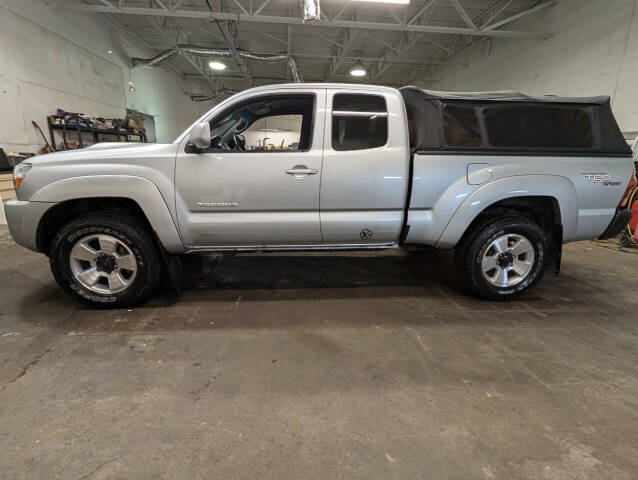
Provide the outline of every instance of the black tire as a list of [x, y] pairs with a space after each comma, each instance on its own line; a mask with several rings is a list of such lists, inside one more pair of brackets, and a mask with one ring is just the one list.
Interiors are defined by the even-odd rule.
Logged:
[[[473, 293], [483, 298], [491, 300], [513, 300], [530, 291], [541, 279], [551, 259], [550, 251], [551, 243], [547, 233], [532, 220], [521, 216], [509, 215], [506, 217], [487, 219], [464, 240], [456, 251], [456, 261], [459, 274], [468, 289]], [[517, 284], [507, 287], [496, 286], [488, 281], [482, 270], [482, 259], [493, 241], [506, 234], [515, 234], [522, 235], [532, 244], [534, 251], [534, 258], [530, 272]]]
[[[162, 266], [157, 244], [146, 226], [135, 217], [117, 212], [101, 212], [84, 216], [75, 219], [60, 229], [54, 237], [49, 254], [50, 267], [55, 279], [64, 291], [81, 303], [102, 308], [116, 308], [134, 305], [148, 299], [159, 282]], [[120, 292], [107, 294], [97, 293], [86, 288], [76, 279], [71, 269], [70, 252], [74, 245], [85, 236], [103, 234], [114, 237], [127, 246], [135, 257], [137, 264], [137, 271], [135, 277], [127, 288]]]

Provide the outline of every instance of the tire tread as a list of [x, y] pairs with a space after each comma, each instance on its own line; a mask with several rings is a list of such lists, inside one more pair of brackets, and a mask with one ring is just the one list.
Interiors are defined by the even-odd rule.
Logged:
[[[474, 294], [489, 300], [506, 301], [517, 299], [526, 294], [541, 280], [548, 264], [549, 254], [549, 238], [546, 232], [532, 220], [521, 215], [509, 214], [505, 216], [486, 216], [484, 221], [479, 224], [462, 242], [456, 252], [457, 269], [468, 290]], [[543, 245], [544, 252], [540, 269], [533, 280], [522, 288], [515, 288], [510, 294], [497, 293], [495, 288], [489, 288], [482, 285], [474, 271], [475, 257], [487, 239], [500, 229], [522, 226], [533, 229]]]
[[[160, 257], [157, 244], [145, 225], [134, 216], [119, 211], [103, 211], [84, 215], [73, 220], [58, 230], [51, 243], [49, 261], [52, 273], [56, 281], [65, 292], [81, 303], [100, 308], [117, 308], [135, 305], [143, 302], [149, 298], [159, 283], [161, 270]], [[87, 226], [87, 225], [111, 228], [124, 234], [137, 244], [138, 248], [145, 250], [149, 258], [145, 259], [148, 270], [148, 278], [134, 294], [123, 295], [117, 301], [108, 303], [94, 301], [76, 292], [70, 285], [71, 279], [67, 278], [62, 262], [67, 261], [61, 255], [66, 238], [71, 233]]]

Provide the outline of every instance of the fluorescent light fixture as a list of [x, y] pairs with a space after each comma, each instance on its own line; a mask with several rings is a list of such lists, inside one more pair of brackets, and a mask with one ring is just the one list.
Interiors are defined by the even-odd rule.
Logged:
[[352, 66], [350, 73], [353, 76], [359, 77], [364, 76], [366, 75], [366, 71], [364, 65], [359, 61]]
[[367, 2], [376, 3], [397, 4], [401, 4], [405, 5], [410, 3], [410, 0], [352, 0], [355, 1]]
[[209, 63], [209, 67], [214, 70], [224, 70], [226, 67], [227, 66], [223, 63], [218, 61], [210, 61]]
[[110, 54], [108, 55], [113, 54], [113, 50], [108, 50], [107, 53]]

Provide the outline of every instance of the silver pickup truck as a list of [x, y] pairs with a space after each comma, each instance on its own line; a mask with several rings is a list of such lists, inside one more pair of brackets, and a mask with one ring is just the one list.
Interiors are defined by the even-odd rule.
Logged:
[[530, 97], [516, 92], [450, 93], [349, 84], [285, 84], [250, 89], [230, 97], [201, 117], [171, 144], [98, 144], [88, 148], [34, 157], [16, 167], [14, 177], [18, 197], [5, 205], [10, 230], [17, 243], [49, 256], [52, 273], [61, 287], [75, 298], [91, 305], [124, 306], [146, 299], [163, 277], [177, 279], [180, 254], [208, 251], [228, 252], [288, 250], [382, 249], [431, 247], [454, 250], [461, 278], [472, 292], [489, 299], [512, 299], [532, 289], [548, 267], [558, 272], [562, 243], [615, 235], [627, 224], [628, 211], [617, 208], [635, 171], [630, 151], [612, 114], [608, 97], [584, 98]]

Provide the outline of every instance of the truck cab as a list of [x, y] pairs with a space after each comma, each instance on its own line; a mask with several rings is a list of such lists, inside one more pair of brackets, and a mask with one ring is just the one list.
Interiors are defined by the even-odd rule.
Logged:
[[402, 97], [397, 89], [323, 84], [303, 84], [252, 89], [223, 103], [197, 122], [208, 123], [210, 128], [210, 146], [196, 147], [186, 135], [179, 139], [175, 175], [176, 211], [183, 242], [190, 249], [246, 249], [324, 247], [334, 248], [385, 247], [397, 244], [403, 226], [408, 188], [410, 155], [408, 144], [406, 115]]

